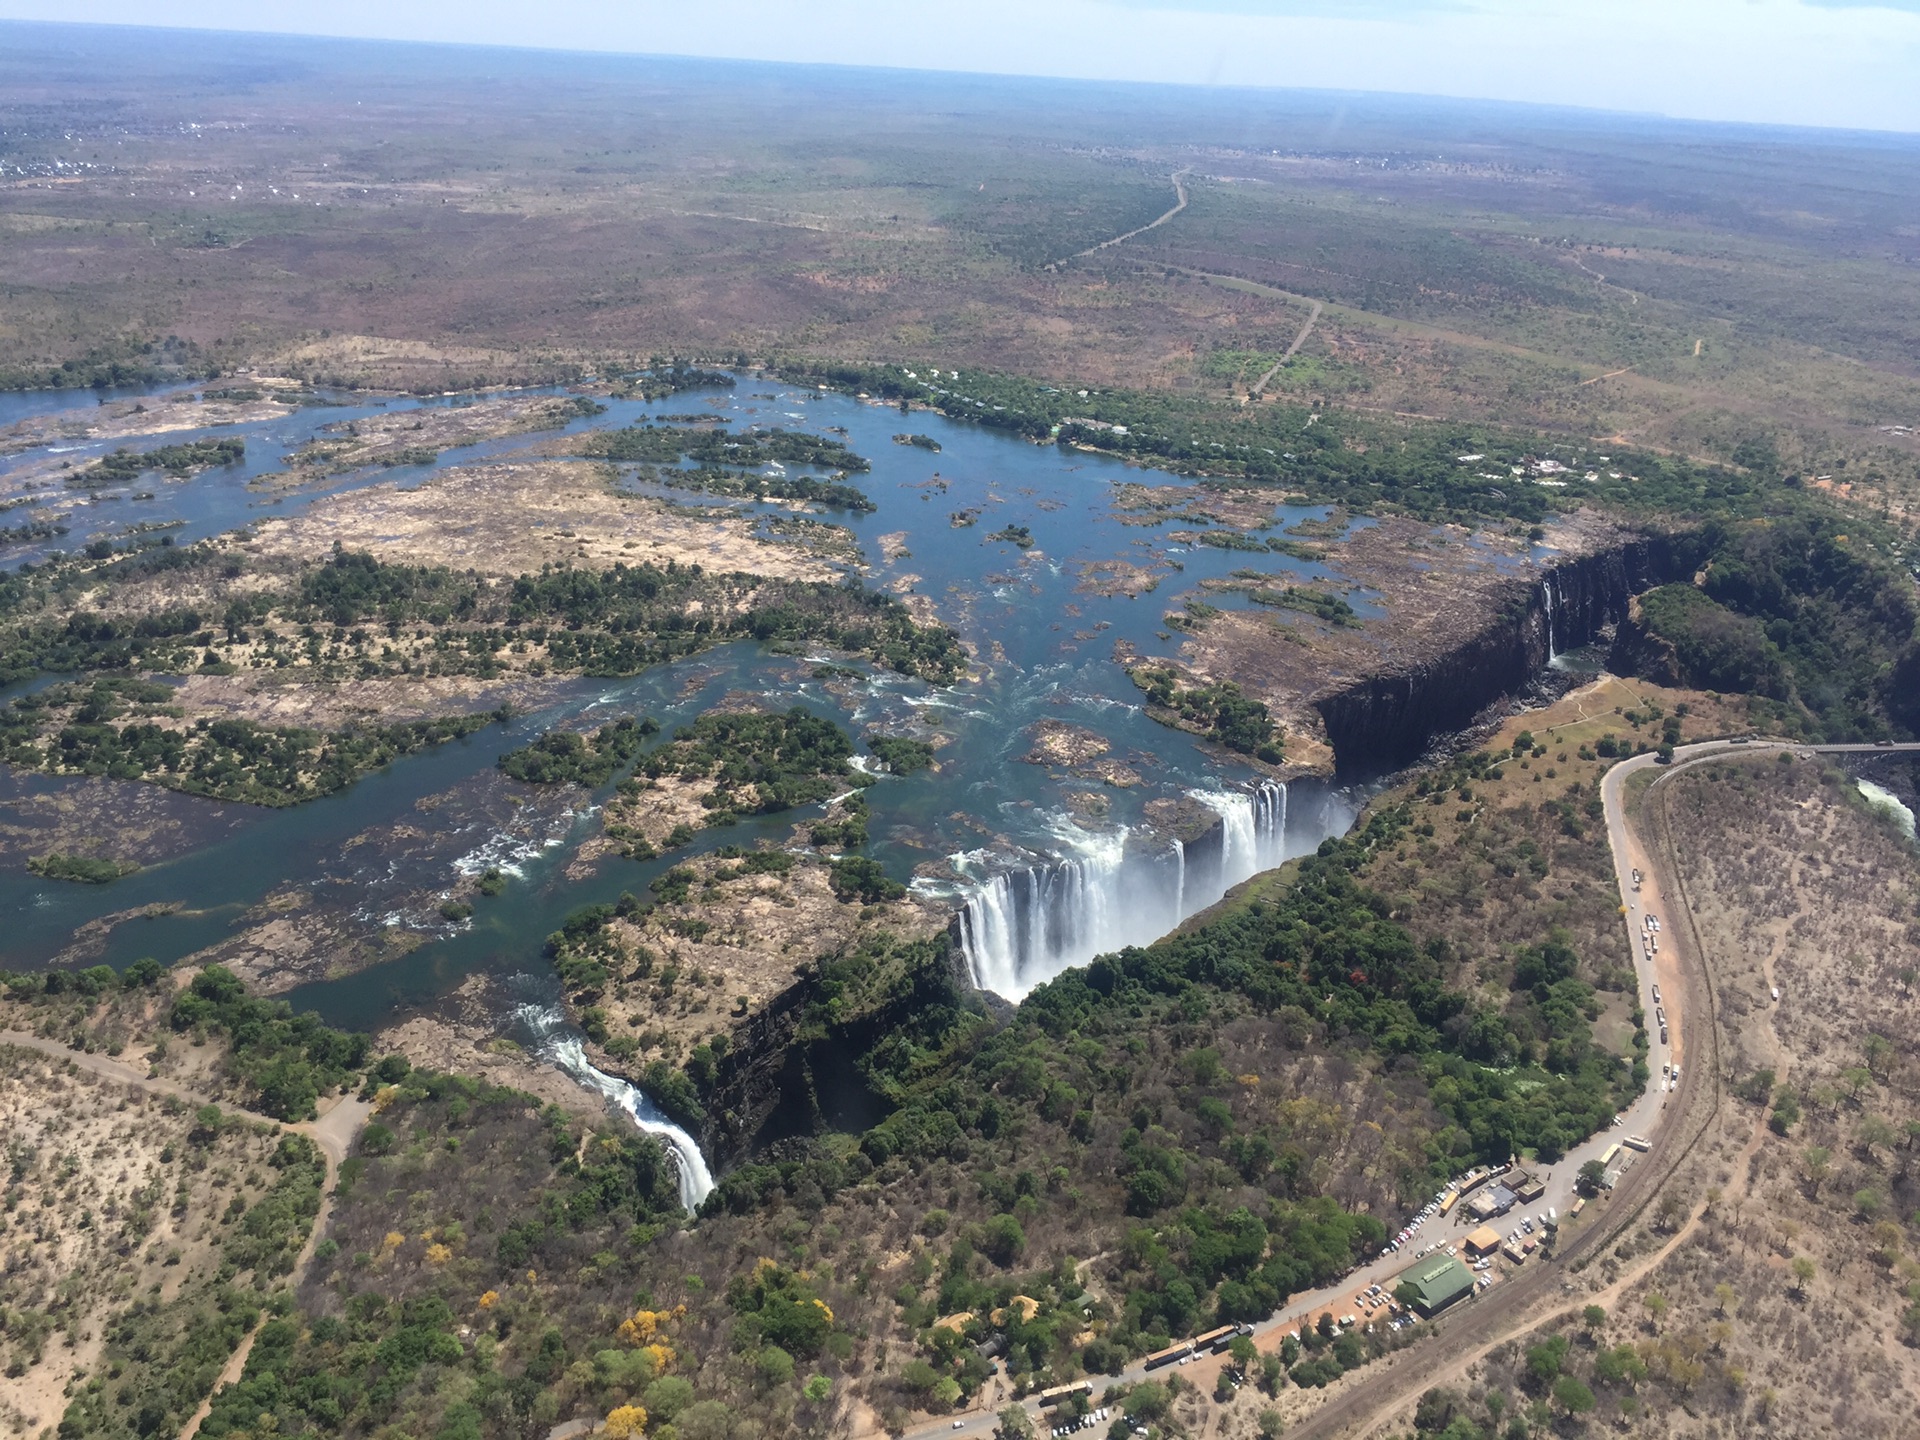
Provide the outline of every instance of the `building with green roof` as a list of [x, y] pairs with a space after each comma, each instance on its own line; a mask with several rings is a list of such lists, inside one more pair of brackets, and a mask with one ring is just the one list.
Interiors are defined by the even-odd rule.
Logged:
[[1409, 1292], [1407, 1298], [1412, 1307], [1424, 1317], [1430, 1318], [1456, 1301], [1472, 1292], [1474, 1281], [1472, 1273], [1459, 1259], [1447, 1257], [1432, 1257], [1402, 1274], [1395, 1288], [1396, 1295], [1402, 1294], [1402, 1286]]

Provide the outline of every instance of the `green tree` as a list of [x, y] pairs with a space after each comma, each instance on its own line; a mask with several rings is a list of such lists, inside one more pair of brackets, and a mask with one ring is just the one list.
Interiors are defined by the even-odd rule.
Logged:
[[1803, 1164], [1809, 1186], [1809, 1196], [1817, 1196], [1819, 1188], [1830, 1172], [1830, 1163], [1831, 1153], [1826, 1147], [1812, 1146], [1803, 1151]]
[[1560, 1378], [1553, 1387], [1553, 1397], [1568, 1417], [1589, 1413], [1595, 1408], [1595, 1398], [1590, 1388], [1576, 1376], [1566, 1375]]
[[674, 1424], [680, 1440], [729, 1440], [732, 1428], [732, 1413], [728, 1406], [716, 1400], [702, 1400], [685, 1410]]
[[1605, 1324], [1607, 1314], [1604, 1308], [1596, 1304], [1589, 1304], [1582, 1310], [1582, 1324], [1590, 1338]]
[[1648, 1313], [1651, 1325], [1657, 1330], [1659, 1323], [1669, 1307], [1669, 1302], [1659, 1291], [1650, 1291], [1643, 1299], [1643, 1304]]
[[1804, 1293], [1806, 1286], [1816, 1274], [1817, 1266], [1811, 1258], [1804, 1256], [1794, 1256], [1790, 1263], [1790, 1269], [1795, 1281], [1795, 1289], [1797, 1293]]
[[1893, 1047], [1890, 1041], [1877, 1033], [1869, 1033], [1862, 1042], [1863, 1057], [1870, 1072], [1877, 1078], [1881, 1075], [1883, 1068], [1893, 1052]]
[[680, 1376], [661, 1376], [646, 1387], [641, 1402], [654, 1425], [671, 1422], [694, 1402], [695, 1392], [690, 1382]]
[[1776, 1134], [1785, 1135], [1802, 1117], [1801, 1105], [1797, 1096], [1784, 1085], [1775, 1091], [1769, 1126]]
[[1645, 1379], [1647, 1372], [1645, 1364], [1631, 1345], [1622, 1345], [1598, 1353], [1595, 1362], [1595, 1374], [1608, 1384], [1631, 1388]]
[[763, 1382], [770, 1386], [782, 1385], [791, 1382], [795, 1372], [795, 1363], [791, 1354], [777, 1346], [770, 1345], [762, 1349], [758, 1358], [758, 1372]]
[[1548, 1340], [1527, 1349], [1525, 1356], [1526, 1369], [1531, 1379], [1541, 1386], [1546, 1386], [1561, 1375], [1563, 1365], [1568, 1349], [1568, 1344], [1564, 1336], [1554, 1336]]
[[1167, 1413], [1171, 1403], [1171, 1396], [1166, 1386], [1158, 1382], [1148, 1381], [1137, 1386], [1125, 1397], [1124, 1407], [1128, 1416], [1134, 1419], [1149, 1422], [1159, 1419]]
[[1876, 1163], [1880, 1163], [1880, 1157], [1873, 1152], [1880, 1149], [1891, 1150], [1899, 1136], [1893, 1124], [1884, 1117], [1877, 1114], [1869, 1114], [1862, 1117], [1856, 1129], [1856, 1140]]
[[1004, 1406], [997, 1414], [993, 1440], [1033, 1440], [1035, 1433], [1034, 1427], [1027, 1411], [1023, 1405], [1015, 1403]]

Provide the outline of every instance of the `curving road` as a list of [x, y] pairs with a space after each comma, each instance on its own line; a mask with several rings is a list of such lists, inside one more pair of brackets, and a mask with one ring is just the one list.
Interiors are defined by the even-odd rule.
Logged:
[[[1659, 765], [1651, 752], [1613, 765], [1601, 782], [1608, 837], [1647, 1016], [1654, 1017], [1651, 986], [1660, 983], [1669, 1021], [1670, 1046], [1662, 1047], [1653, 1024], [1649, 1065], [1681, 1064], [1679, 1088], [1664, 1093], [1657, 1068], [1647, 1091], [1629, 1110], [1627, 1132], [1646, 1136], [1653, 1144], [1624, 1174], [1611, 1196], [1591, 1207], [1594, 1219], [1567, 1238], [1552, 1261], [1539, 1262], [1437, 1322], [1435, 1339], [1403, 1354], [1376, 1382], [1349, 1389], [1289, 1433], [1289, 1440], [1331, 1440], [1362, 1435], [1469, 1353], [1484, 1350], [1548, 1319], [1573, 1288], [1564, 1278], [1606, 1247], [1655, 1200], [1665, 1182], [1686, 1162], [1716, 1111], [1720, 1084], [1712, 978], [1704, 965], [1682, 891], [1627, 823], [1625, 799], [1631, 776]], [[1654, 783], [1708, 759], [1787, 749], [1797, 754], [1920, 752], [1920, 744], [1812, 746], [1774, 740], [1700, 742], [1675, 748], [1674, 761]], [[1592, 1152], [1623, 1133], [1616, 1128], [1585, 1143], [1556, 1165], [1547, 1201]], [[1642, 917], [1650, 913], [1661, 917], [1660, 951], [1652, 965], [1639, 958]], [[1693, 1059], [1685, 1062], [1689, 1009], [1699, 1016]], [[1633, 891], [1631, 873], [1642, 871], [1641, 890]], [[1703, 1113], [1695, 1102], [1709, 1101]]]
[[1073, 260], [1094, 254], [1101, 250], [1115, 246], [1166, 223], [1183, 211], [1188, 206], [1188, 196], [1183, 179], [1189, 172], [1183, 170], [1176, 172], [1170, 177], [1175, 191], [1176, 201], [1174, 206], [1147, 224], [1113, 237], [1049, 264], [1046, 268], [1052, 270]]
[[[303, 1246], [296, 1257], [288, 1284], [296, 1291], [305, 1277], [306, 1269], [330, 1219], [339, 1168], [358, 1133], [372, 1114], [372, 1103], [351, 1095], [342, 1097], [315, 1121], [290, 1124], [262, 1114], [229, 1105], [222, 1110], [257, 1124], [283, 1129], [310, 1137], [322, 1154], [325, 1168], [320, 1205]], [[0, 1029], [0, 1043], [30, 1049], [70, 1063], [101, 1078], [181, 1099], [198, 1107], [212, 1102], [208, 1096], [105, 1055], [73, 1050], [66, 1045], [24, 1032]], [[213, 1393], [240, 1378], [260, 1327], [256, 1323], [230, 1357], [212, 1389], [180, 1432], [181, 1440], [191, 1440], [210, 1410]]]
[[[1554, 1258], [1534, 1260], [1434, 1322], [1434, 1336], [1363, 1372], [1367, 1381], [1339, 1393], [1321, 1410], [1288, 1432], [1289, 1440], [1327, 1440], [1358, 1435], [1422, 1389], [1467, 1352], [1490, 1348], [1520, 1329], [1535, 1327], [1573, 1287], [1566, 1277], [1611, 1242], [1650, 1205], [1708, 1127], [1714, 1105], [1698, 1116], [1695, 1101], [1717, 1096], [1719, 1067], [1710, 1059], [1715, 1036], [1713, 996], [1682, 895], [1626, 821], [1626, 792], [1631, 776], [1659, 765], [1649, 752], [1615, 764], [1601, 781], [1608, 838], [1650, 1035], [1653, 1077], [1646, 1091], [1608, 1129], [1575, 1147], [1543, 1176], [1548, 1192], [1527, 1213], [1555, 1206], [1565, 1217], [1575, 1196], [1574, 1182], [1580, 1167], [1631, 1133], [1648, 1139], [1651, 1147], [1626, 1168], [1612, 1194], [1593, 1204], [1579, 1222], [1564, 1225]], [[1277, 1348], [1280, 1334], [1327, 1310], [1359, 1314], [1352, 1297], [1376, 1281], [1387, 1285], [1414, 1263], [1412, 1248], [1357, 1268], [1334, 1286], [1294, 1298], [1281, 1311], [1255, 1327], [1255, 1342], [1263, 1352]], [[1708, 741], [1678, 747], [1667, 775], [1727, 754], [1790, 750], [1797, 754], [1920, 752], [1920, 744], [1808, 746], [1784, 741]], [[1011, 1397], [983, 1389], [982, 1408], [926, 1422], [905, 1433], [914, 1440], [954, 1434], [978, 1436], [991, 1432], [995, 1409]], [[1435, 1220], [1417, 1234], [1417, 1246], [1455, 1242], [1474, 1226], [1459, 1211], [1448, 1221]], [[1208, 1393], [1226, 1357], [1217, 1355], [1174, 1371]], [[1643, 916], [1660, 917], [1659, 952], [1650, 965], [1642, 956]], [[1688, 1064], [1683, 1016], [1691, 1008], [1702, 1016], [1697, 1054]], [[1092, 1377], [1096, 1388], [1148, 1378], [1138, 1361], [1115, 1377]], [[1658, 983], [1668, 1018], [1669, 1045], [1660, 1045], [1652, 990]], [[1663, 1089], [1660, 1066], [1676, 1064], [1682, 1069], [1673, 1091]], [[1509, 1227], [1520, 1219], [1518, 1210], [1501, 1222]], [[1633, 871], [1643, 875], [1639, 891], [1633, 889]], [[1039, 1408], [1029, 1399], [1025, 1407], [1037, 1419]]]

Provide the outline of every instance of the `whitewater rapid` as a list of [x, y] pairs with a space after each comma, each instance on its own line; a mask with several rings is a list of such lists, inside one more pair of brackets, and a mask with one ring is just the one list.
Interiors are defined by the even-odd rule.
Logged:
[[1207, 789], [1188, 792], [1218, 815], [1218, 823], [1190, 842], [1174, 841], [1163, 849], [1145, 851], [1129, 844], [1126, 828], [1097, 834], [1063, 822], [1052, 831], [1065, 856], [1045, 863], [1005, 870], [978, 883], [968, 894], [959, 916], [961, 942], [975, 985], [1015, 1001], [1067, 969], [1124, 947], [1147, 945], [1223, 897], [1233, 886], [1316, 847], [1326, 835], [1342, 833], [1353, 818], [1347, 806], [1329, 801], [1315, 807], [1313, 816], [1294, 816], [1290, 836], [1287, 786], [1269, 781], [1250, 791]]
[[642, 1131], [664, 1141], [674, 1160], [681, 1206], [693, 1213], [714, 1187], [713, 1177], [696, 1141], [686, 1130], [670, 1121], [643, 1091], [621, 1078], [602, 1072], [587, 1059], [580, 1038], [567, 1029], [562, 1012], [552, 1007], [525, 1005], [518, 1010], [518, 1018], [535, 1037], [540, 1055], [584, 1085], [600, 1093], [631, 1118]]
[[1915, 812], [1904, 803], [1897, 794], [1867, 779], [1861, 778], [1854, 781], [1857, 789], [1869, 804], [1887, 813], [1896, 825], [1909, 840], [1915, 840], [1917, 832]]

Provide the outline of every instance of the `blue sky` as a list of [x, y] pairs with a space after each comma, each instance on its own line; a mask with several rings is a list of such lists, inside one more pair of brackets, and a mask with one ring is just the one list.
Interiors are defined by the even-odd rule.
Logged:
[[650, 0], [196, 0], [0, 0], [0, 18], [104, 22], [874, 65], [1106, 79], [1371, 90], [1566, 104], [1694, 118], [1920, 132], [1920, 0], [1297, 0], [728, 0], [722, 5]]

